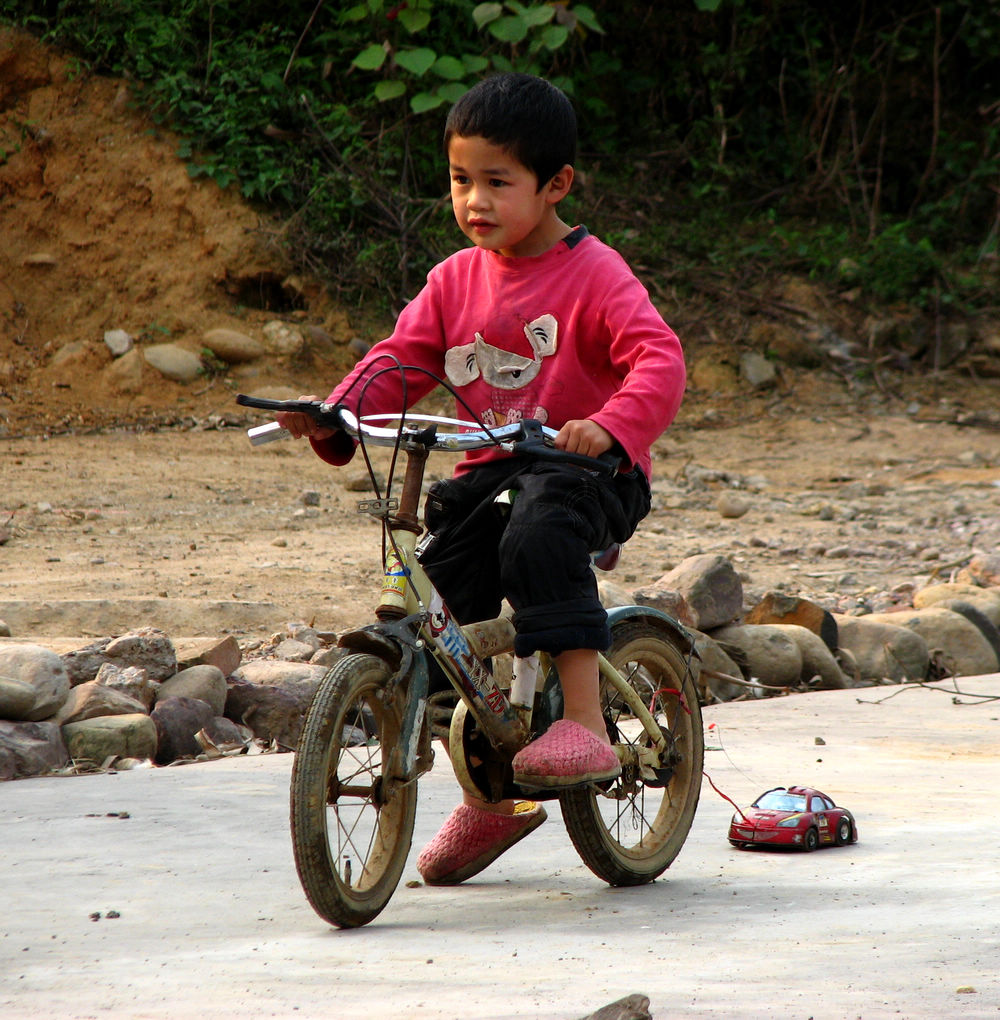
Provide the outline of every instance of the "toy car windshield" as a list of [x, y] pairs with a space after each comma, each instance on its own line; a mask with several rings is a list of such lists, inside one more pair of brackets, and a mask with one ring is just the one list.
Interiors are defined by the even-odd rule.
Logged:
[[804, 812], [806, 808], [806, 800], [804, 796], [790, 794], [783, 791], [771, 791], [761, 796], [753, 806], [764, 810]]

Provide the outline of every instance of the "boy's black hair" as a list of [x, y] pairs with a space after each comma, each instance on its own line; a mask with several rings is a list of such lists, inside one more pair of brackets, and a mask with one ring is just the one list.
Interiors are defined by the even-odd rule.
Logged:
[[518, 73], [503, 73], [482, 80], [457, 101], [450, 111], [445, 126], [444, 142], [446, 153], [452, 136], [471, 137], [478, 136], [505, 149], [537, 176], [539, 190], [566, 164], [573, 164], [576, 156], [577, 124], [574, 110], [566, 95], [551, 83], [531, 75]]

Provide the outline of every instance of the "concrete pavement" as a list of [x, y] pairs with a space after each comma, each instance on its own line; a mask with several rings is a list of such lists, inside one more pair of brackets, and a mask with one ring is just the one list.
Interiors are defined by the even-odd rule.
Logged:
[[[286, 819], [291, 755], [259, 755], [153, 770], [0, 784], [0, 867], [4, 920], [0, 948], [0, 1016], [68, 1018], [455, 1018], [573, 1020], [634, 991], [650, 997], [652, 1017], [813, 1018], [817, 1020], [1000, 1017], [1000, 700], [1000, 674], [934, 686], [835, 691], [708, 708], [706, 770], [718, 787], [743, 806], [769, 786], [813, 784], [857, 814], [860, 843], [809, 854], [734, 850], [725, 839], [732, 808], [705, 782], [698, 814], [685, 847], [663, 879], [639, 889], [610, 889], [594, 878], [574, 854], [554, 803], [547, 824], [479, 876], [453, 889], [402, 885], [384, 913], [370, 926], [353, 932], [330, 929], [308, 907], [295, 876]], [[422, 782], [416, 833], [403, 883], [419, 879], [413, 861], [454, 803], [455, 786], [444, 761]]]

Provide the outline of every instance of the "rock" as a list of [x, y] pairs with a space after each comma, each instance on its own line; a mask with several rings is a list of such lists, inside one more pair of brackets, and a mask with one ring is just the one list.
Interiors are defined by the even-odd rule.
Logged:
[[730, 682], [722, 677], [729, 676], [739, 680], [746, 680], [742, 668], [723, 648], [720, 644], [705, 634], [692, 629], [695, 645], [695, 649], [701, 661], [699, 676], [699, 699], [705, 704], [730, 701], [745, 695], [749, 688], [743, 684]]
[[154, 759], [158, 765], [164, 765], [179, 759], [197, 757], [203, 750], [195, 737], [198, 732], [211, 725], [215, 715], [211, 706], [203, 700], [183, 697], [169, 697], [158, 700], [150, 716], [154, 724], [157, 737], [157, 747]]
[[16, 722], [0, 721], [0, 780], [7, 780], [45, 775], [66, 765], [69, 757], [59, 726], [50, 722]]
[[253, 735], [251, 730], [223, 716], [217, 716], [205, 728], [195, 735], [196, 740], [211, 757], [215, 753], [247, 747]]
[[830, 690], [851, 688], [858, 685], [842, 669], [830, 649], [821, 637], [808, 628], [793, 624], [775, 624], [771, 626], [781, 627], [797, 643], [802, 659], [802, 679], [816, 689]]
[[901, 613], [890, 613], [859, 616], [834, 615], [838, 630], [839, 651], [849, 653], [861, 679], [866, 681], [899, 683], [924, 681], [928, 676], [930, 665], [930, 652], [923, 637], [894, 621]]
[[932, 657], [938, 656], [945, 668], [960, 676], [971, 676], [994, 672], [1000, 667], [997, 655], [976, 624], [960, 614], [948, 609], [932, 607], [888, 614], [873, 614], [868, 618], [890, 623], [907, 628], [923, 638]]
[[210, 704], [214, 716], [223, 716], [227, 694], [226, 679], [221, 670], [215, 666], [202, 664], [189, 667], [162, 682], [156, 697], [156, 702], [173, 697], [199, 700]]
[[104, 332], [104, 342], [113, 357], [118, 358], [130, 351], [133, 347], [133, 340], [129, 333], [121, 329], [111, 329]]
[[741, 377], [754, 389], [763, 389], [773, 387], [777, 381], [777, 373], [775, 367], [766, 357], [755, 351], [746, 351], [741, 355], [739, 365]]
[[30, 254], [24, 258], [22, 263], [24, 266], [36, 268], [41, 267], [55, 267], [58, 263], [57, 259], [52, 253], [41, 251]]
[[238, 643], [231, 634], [223, 638], [199, 638], [175, 639], [174, 643], [178, 669], [182, 670], [195, 665], [211, 665], [217, 667], [228, 678], [239, 666], [242, 659], [242, 653]]
[[959, 599], [948, 599], [937, 603], [937, 608], [948, 609], [961, 615], [976, 627], [989, 644], [1000, 663], [1000, 630], [989, 616], [970, 601]]
[[293, 622], [286, 625], [287, 632], [291, 639], [306, 644], [314, 651], [318, 650], [322, 645], [322, 641], [317, 630], [313, 627], [301, 622]]
[[358, 360], [364, 357], [371, 348], [372, 344], [358, 337], [352, 337], [348, 342], [347, 347], [348, 351]]
[[[300, 712], [304, 713], [308, 708], [319, 684], [326, 672], [325, 668], [307, 663], [288, 662], [268, 660], [244, 663], [233, 675], [233, 680], [278, 688], [291, 695], [297, 702]], [[227, 712], [228, 717], [234, 718]]]
[[62, 735], [70, 757], [73, 761], [88, 761], [101, 766], [110, 758], [153, 759], [157, 754], [157, 730], [153, 720], [144, 713], [99, 717], [66, 724], [62, 728]]
[[761, 600], [746, 613], [743, 622], [749, 624], [792, 624], [805, 627], [820, 637], [832, 652], [837, 651], [837, 625], [831, 613], [812, 601], [801, 597], [785, 595], [777, 592], [767, 592]]
[[687, 558], [655, 582], [655, 587], [679, 592], [690, 611], [690, 625], [704, 632], [710, 632], [713, 628], [727, 624], [739, 617], [743, 610], [743, 595], [742, 582], [732, 565], [725, 557], [715, 554], [703, 554]]
[[284, 749], [293, 749], [297, 747], [303, 720], [303, 712], [299, 698], [283, 689], [236, 680], [229, 685], [225, 714], [227, 718], [250, 729], [255, 737], [266, 743], [274, 742]]
[[143, 368], [146, 362], [138, 348], [134, 348], [114, 360], [103, 369], [101, 374], [106, 383], [114, 392], [124, 395], [142, 393], [144, 388], [144, 375]]
[[61, 657], [68, 674], [72, 686], [90, 681], [96, 678], [101, 667], [108, 661], [104, 651], [111, 642], [112, 638], [104, 638], [78, 649], [63, 653]]
[[608, 609], [636, 604], [635, 594], [628, 591], [620, 585], [602, 576], [597, 577], [599, 599], [603, 606]]
[[123, 667], [105, 661], [98, 670], [94, 681], [99, 684], [119, 692], [140, 703], [146, 712], [150, 712], [161, 684], [151, 679], [145, 670], [139, 667]]
[[695, 627], [695, 615], [679, 591], [655, 584], [634, 590], [630, 599], [623, 604], [636, 604], [650, 607], [658, 610], [689, 627]]
[[274, 654], [281, 660], [296, 662], [306, 662], [310, 660], [317, 649], [310, 644], [294, 639], [289, 638], [280, 642], [274, 650]]
[[736, 519], [744, 516], [750, 510], [750, 504], [748, 500], [741, 496], [729, 491], [724, 491], [719, 496], [716, 502], [716, 507], [721, 517], [728, 519]]
[[334, 646], [321, 648], [314, 653], [309, 660], [310, 664], [317, 665], [322, 667], [327, 670], [337, 663], [341, 659], [350, 653], [349, 649]]
[[750, 339], [754, 347], [765, 350], [768, 355], [779, 360], [786, 365], [796, 367], [814, 368], [823, 364], [823, 352], [821, 347], [810, 337], [800, 329], [778, 322], [758, 320], [750, 328]]
[[635, 993], [604, 1006], [583, 1018], [581, 1020], [653, 1020], [649, 1009], [650, 1001], [647, 996]]
[[866, 686], [867, 682], [861, 675], [860, 670], [852, 652], [844, 647], [839, 647], [833, 654], [843, 673], [853, 681], [850, 686], [855, 687]]
[[746, 670], [750, 676], [769, 686], [786, 687], [795, 687], [802, 681], [803, 665], [801, 652], [795, 640], [784, 628], [773, 625], [744, 626], [740, 625], [729, 625], [713, 630], [709, 635], [732, 658], [738, 656], [746, 665]]
[[969, 581], [983, 587], [989, 587], [1000, 588], [1000, 553], [983, 553], [977, 552], [967, 566], [958, 572], [957, 578], [961, 581]]
[[60, 656], [41, 646], [32, 644], [0, 645], [0, 675], [28, 684], [34, 689], [34, 705], [24, 716], [25, 721], [40, 721], [48, 718], [56, 712], [69, 695], [70, 682], [67, 670]]
[[267, 353], [282, 356], [292, 356], [300, 353], [305, 345], [305, 338], [297, 328], [279, 320], [273, 320], [263, 326], [264, 345]]
[[199, 377], [203, 370], [202, 360], [191, 351], [172, 343], [163, 343], [149, 346], [143, 349], [143, 357], [148, 364], [166, 378], [181, 383], [189, 383]]
[[166, 634], [154, 628], [145, 627], [110, 641], [103, 649], [104, 660], [123, 665], [131, 665], [143, 667], [152, 679], [162, 681], [177, 673], [176, 653], [172, 642]]
[[[367, 470], [352, 473], [345, 476], [342, 480], [342, 484], [345, 490], [351, 492], [369, 492], [372, 488], [372, 479]], [[384, 486], [384, 477], [377, 471], [375, 480], [381, 490]]]
[[67, 343], [59, 347], [51, 359], [50, 366], [54, 367], [59, 366], [66, 368], [80, 368], [87, 360], [92, 348], [87, 341], [78, 340]]
[[238, 331], [226, 328], [215, 328], [205, 332], [202, 337], [203, 344], [220, 360], [229, 364], [240, 364], [254, 361], [264, 356], [266, 352], [265, 346], [259, 341]]
[[970, 583], [943, 583], [929, 586], [916, 592], [913, 597], [913, 608], [947, 607], [951, 602], [960, 601], [979, 610], [996, 626], [1000, 627], [1000, 588], [982, 588]]
[[148, 710], [143, 703], [123, 692], [102, 684], [97, 679], [74, 687], [64, 703], [52, 719], [57, 724], [64, 725], [103, 716], [138, 714], [146, 714]]
[[36, 691], [34, 686], [27, 682], [10, 677], [0, 676], [0, 720], [25, 721], [35, 705]]
[[788, 624], [756, 624], [752, 625], [732, 625], [715, 630], [709, 635], [724, 646], [731, 645], [739, 649], [746, 658], [751, 674], [764, 684], [778, 686], [796, 686], [801, 683], [808, 683], [815, 689], [841, 689], [853, 686], [852, 680], [844, 674], [828, 648], [816, 634], [804, 627]]

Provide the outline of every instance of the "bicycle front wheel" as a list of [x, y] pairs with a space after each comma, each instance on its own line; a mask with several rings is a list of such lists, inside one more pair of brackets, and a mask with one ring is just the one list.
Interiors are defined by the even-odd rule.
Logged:
[[383, 660], [368, 654], [350, 654], [334, 666], [323, 679], [306, 716], [292, 771], [290, 806], [292, 840], [297, 871], [308, 900], [319, 915], [332, 924], [344, 928], [361, 926], [373, 920], [385, 907], [397, 887], [411, 844], [416, 804], [416, 783], [403, 784], [385, 774], [400, 733], [401, 708], [390, 688], [391, 669]]
[[[654, 779], [644, 778], [635, 764], [625, 764], [620, 778], [609, 784], [560, 793], [560, 802], [567, 831], [584, 863], [599, 877], [615, 887], [649, 883], [669, 867], [681, 849], [692, 824], [700, 793], [704, 750], [702, 723], [695, 682], [685, 657], [659, 628], [641, 619], [627, 619], [612, 628], [612, 646], [605, 655], [649, 707], [669, 745], [669, 755]], [[626, 707], [617, 690], [602, 679], [602, 704], [612, 743], [638, 750], [651, 746], [650, 737]]]

